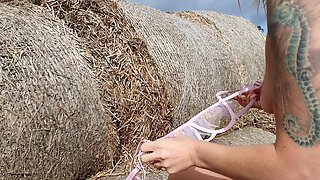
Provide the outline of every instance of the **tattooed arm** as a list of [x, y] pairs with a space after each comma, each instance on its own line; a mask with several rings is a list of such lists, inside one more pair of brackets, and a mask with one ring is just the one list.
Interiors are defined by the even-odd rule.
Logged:
[[[270, 4], [271, 9], [268, 15], [268, 23], [270, 39], [271, 59], [273, 74], [274, 94], [276, 101], [274, 105], [275, 115], [279, 122], [280, 131], [284, 130], [291, 139], [298, 145], [304, 147], [316, 146], [320, 138], [320, 107], [318, 93], [315, 86], [320, 83], [316, 79], [319, 69], [317, 68], [320, 59], [316, 54], [320, 47], [316, 47], [320, 40], [318, 36], [320, 28], [316, 28], [320, 22], [318, 14], [320, 4], [314, 0], [294, 2], [281, 0], [276, 6]], [[310, 56], [311, 52], [315, 53], [314, 57]]]
[[319, 90], [320, 80], [320, 16], [320, 1], [316, 0], [291, 0], [268, 1], [268, 26], [270, 38], [270, 48], [272, 72], [274, 99], [274, 111], [277, 123], [277, 141], [275, 145], [278, 155], [286, 161], [289, 168], [303, 170], [305, 174], [313, 174], [315, 178], [319, 176], [320, 160], [320, 149], [319, 145], [320, 137], [320, 105], [319, 100], [320, 94]]
[[[268, 36], [266, 46], [267, 70], [264, 84], [267, 81], [266, 89], [271, 90], [261, 101], [269, 100], [268, 103], [272, 103], [274, 113], [275, 113], [277, 128], [277, 140], [273, 147], [268, 145], [239, 147], [218, 147], [224, 152], [220, 156], [229, 156], [220, 162], [231, 163], [230, 168], [222, 167], [216, 168], [212, 166], [205, 166], [215, 159], [207, 160], [204, 156], [200, 162], [205, 162], [202, 167], [211, 169], [215, 171], [234, 178], [265, 179], [275, 179], [279, 178], [288, 179], [313, 179], [320, 176], [320, 91], [320, 0], [269, 0], [267, 3], [268, 27]], [[201, 148], [201, 153], [204, 153], [205, 149]], [[257, 171], [258, 174], [247, 173]], [[243, 154], [239, 156], [236, 152]]]
[[267, 89], [262, 96], [262, 101], [269, 100], [266, 104], [271, 107], [275, 115], [277, 130], [277, 141], [273, 144], [242, 146], [226, 146], [200, 141], [195, 141], [185, 138], [175, 138], [147, 143], [142, 146], [143, 151], [152, 153], [142, 156], [142, 161], [156, 161], [156, 166], [165, 167], [169, 173], [178, 173], [171, 175], [169, 179], [211, 179], [216, 176], [215, 172], [236, 179], [315, 179], [320, 177], [320, 91], [320, 0], [267, 0], [268, 26], [268, 36], [266, 45], [267, 55], [267, 68], [265, 80], [267, 82], [262, 90]]

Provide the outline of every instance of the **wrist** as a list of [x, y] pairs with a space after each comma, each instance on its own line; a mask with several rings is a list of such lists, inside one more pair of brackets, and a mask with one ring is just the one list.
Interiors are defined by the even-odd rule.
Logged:
[[204, 142], [197, 140], [193, 142], [193, 145], [191, 157], [193, 165], [197, 167], [203, 168], [203, 163], [201, 159], [202, 159], [201, 156], [201, 144], [204, 143]]

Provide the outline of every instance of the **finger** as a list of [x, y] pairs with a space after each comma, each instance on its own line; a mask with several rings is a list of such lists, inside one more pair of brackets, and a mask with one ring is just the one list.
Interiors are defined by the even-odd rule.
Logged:
[[252, 92], [255, 93], [257, 95], [256, 99], [259, 100], [260, 100], [261, 88], [257, 88], [259, 89], [256, 89]]
[[238, 95], [236, 100], [242, 107], [244, 103], [243, 104], [243, 99], [239, 96]]
[[240, 95], [239, 97], [239, 101], [243, 103], [243, 104], [248, 102], [248, 97], [244, 95]]
[[157, 142], [155, 141], [152, 141], [144, 143], [141, 145], [141, 151], [144, 152], [151, 152], [155, 150], [157, 146]]
[[141, 160], [144, 162], [157, 161], [161, 158], [155, 153], [147, 153], [149, 154], [145, 154], [141, 156]]
[[250, 102], [255, 99], [256, 99], [257, 95], [258, 94], [250, 94], [248, 97], [248, 102]]
[[153, 164], [158, 170], [162, 168], [163, 166], [162, 167], [161, 162], [157, 162]]
[[251, 94], [247, 96], [244, 96], [242, 94], [238, 100], [238, 103], [242, 106], [244, 107], [248, 105], [254, 98], [255, 100], [256, 94]]
[[243, 97], [247, 96], [250, 92], [245, 92], [233, 98], [234, 99], [236, 100]]
[[242, 98], [244, 102], [247, 102], [248, 103], [255, 99], [256, 99], [257, 95], [258, 94], [252, 93], [248, 94], [247, 96]]

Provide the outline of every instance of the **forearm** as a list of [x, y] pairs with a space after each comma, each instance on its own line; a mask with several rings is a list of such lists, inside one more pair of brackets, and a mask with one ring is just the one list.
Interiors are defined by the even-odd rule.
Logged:
[[288, 168], [281, 161], [278, 157], [275, 148], [273, 144], [263, 145], [239, 146], [228, 146], [220, 145], [212, 143], [204, 142], [195, 142], [195, 157], [194, 161], [197, 167], [204, 168], [229, 177], [235, 179], [281, 179], [282, 176], [287, 178], [290, 173], [286, 173]]

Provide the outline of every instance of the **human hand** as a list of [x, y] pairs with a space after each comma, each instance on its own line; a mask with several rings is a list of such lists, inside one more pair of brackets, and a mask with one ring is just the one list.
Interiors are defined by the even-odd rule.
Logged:
[[195, 156], [195, 145], [196, 141], [183, 135], [179, 135], [176, 137], [163, 139], [151, 142], [144, 143], [141, 147], [141, 149], [145, 154], [140, 157], [143, 162], [152, 162], [156, 168], [165, 168], [167, 172], [171, 174], [173, 173], [177, 173], [184, 170], [196, 165], [195, 164], [194, 160]]
[[262, 107], [260, 103], [260, 99], [261, 87], [262, 87], [260, 83], [257, 87], [252, 90], [248, 92], [246, 92], [236, 97], [235, 98], [240, 105], [244, 107], [245, 107], [254, 99], [256, 99], [256, 102], [251, 106], [254, 108], [262, 109]]

